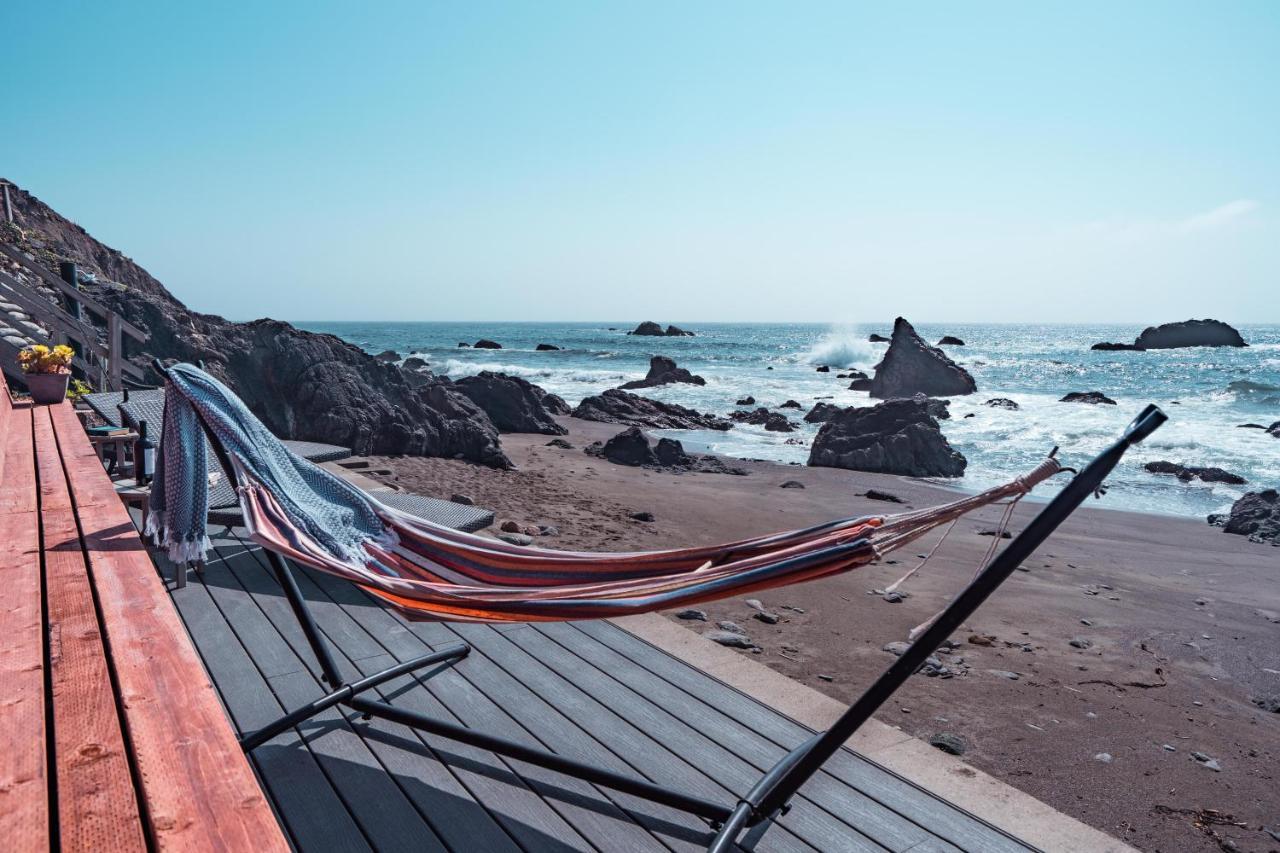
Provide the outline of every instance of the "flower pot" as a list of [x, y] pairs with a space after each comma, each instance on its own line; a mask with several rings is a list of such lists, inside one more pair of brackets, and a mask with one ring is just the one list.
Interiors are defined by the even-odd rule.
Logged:
[[34, 402], [38, 404], [55, 404], [65, 399], [70, 378], [70, 373], [54, 374], [42, 374], [30, 373], [23, 376]]

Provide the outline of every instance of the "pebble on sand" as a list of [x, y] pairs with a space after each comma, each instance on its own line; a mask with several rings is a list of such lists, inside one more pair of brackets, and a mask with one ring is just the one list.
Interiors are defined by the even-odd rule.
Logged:
[[749, 649], [755, 648], [755, 644], [746, 635], [730, 631], [720, 630], [713, 630], [705, 633], [702, 636], [712, 641], [725, 646], [730, 647]]
[[652, 512], [645, 511], [630, 513], [629, 517], [633, 520], [641, 522], [650, 523], [657, 520]]
[[675, 616], [680, 619], [694, 621], [708, 621], [708, 617], [705, 611], [697, 609], [689, 608], [677, 612]]
[[1113, 758], [1111, 754], [1104, 752], [1100, 752], [1093, 756], [1094, 759], [1100, 762], [1108, 764], [1112, 762]]
[[958, 756], [962, 755], [967, 751], [968, 747], [967, 741], [962, 737], [953, 733], [947, 732], [942, 732], [931, 737], [929, 741], [931, 745], [949, 754]]

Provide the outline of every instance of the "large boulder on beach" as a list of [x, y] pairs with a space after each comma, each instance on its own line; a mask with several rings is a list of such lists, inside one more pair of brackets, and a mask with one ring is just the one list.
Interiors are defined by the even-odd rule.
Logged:
[[1106, 342], [1095, 344], [1090, 349], [1102, 351], [1145, 350], [1196, 347], [1244, 347], [1248, 345], [1238, 331], [1227, 323], [1212, 319], [1196, 320], [1195, 319], [1148, 327], [1136, 338], [1133, 344]]
[[623, 390], [653, 387], [674, 383], [684, 383], [702, 386], [706, 384], [705, 378], [690, 373], [687, 369], [678, 367], [675, 361], [667, 356], [656, 355], [651, 357], [649, 371], [644, 379], [631, 381], [618, 387]]
[[616, 389], [609, 389], [598, 395], [585, 398], [571, 413], [573, 417], [585, 420], [606, 423], [644, 426], [657, 429], [695, 429], [728, 430], [733, 425], [725, 419], [678, 405], [654, 400]]
[[583, 450], [586, 454], [598, 457], [615, 464], [656, 469], [678, 473], [690, 472], [744, 475], [749, 473], [744, 469], [729, 465], [719, 456], [687, 453], [680, 441], [669, 438], [661, 438], [653, 445], [640, 427], [632, 426], [603, 442], [595, 442]]
[[1261, 491], [1248, 493], [1235, 501], [1228, 514], [1209, 515], [1209, 523], [1222, 526], [1225, 532], [1246, 536], [1253, 542], [1267, 542], [1280, 546], [1280, 493], [1275, 488]]
[[823, 425], [813, 442], [808, 462], [810, 466], [831, 467], [914, 476], [932, 476], [955, 477], [963, 475], [967, 462], [964, 456], [950, 446], [931, 410], [930, 401], [926, 399], [892, 399], [872, 407], [853, 407], [842, 410]]
[[832, 404], [824, 402], [818, 402], [804, 417], [805, 423], [825, 423], [835, 417], [843, 408]]
[[483, 371], [479, 374], [455, 380], [454, 387], [483, 409], [500, 432], [515, 433], [536, 433], [550, 435], [564, 435], [569, 431], [555, 421], [543, 403], [544, 392], [523, 378], [496, 372]]
[[970, 394], [977, 390], [973, 377], [938, 348], [928, 345], [916, 332], [909, 322], [900, 316], [895, 322], [894, 331], [887, 351], [875, 370], [875, 374], [868, 389], [872, 397], [883, 399], [907, 397], [920, 393], [930, 396], [946, 396]]
[[1179, 463], [1161, 460], [1147, 462], [1144, 466], [1145, 470], [1151, 473], [1173, 475], [1183, 482], [1187, 482], [1196, 479], [1209, 483], [1221, 483], [1233, 485], [1241, 485], [1247, 482], [1245, 478], [1218, 467], [1187, 466]]
[[412, 386], [399, 366], [379, 363], [373, 356], [335, 336], [304, 331], [270, 318], [242, 324], [188, 309], [156, 279], [122, 253], [105, 245], [25, 191], [9, 186], [16, 228], [0, 230], [0, 239], [57, 274], [58, 261], [71, 261], [94, 278], [83, 277], [81, 289], [149, 334], [149, 339], [132, 350], [129, 359], [143, 370], [150, 384], [160, 384], [149, 360], [205, 362], [207, 370], [229, 385], [277, 437], [343, 445], [362, 455], [424, 455], [463, 459], [506, 469], [512, 464], [502, 451], [497, 430], [483, 411], [444, 380], [427, 380], [422, 387]]

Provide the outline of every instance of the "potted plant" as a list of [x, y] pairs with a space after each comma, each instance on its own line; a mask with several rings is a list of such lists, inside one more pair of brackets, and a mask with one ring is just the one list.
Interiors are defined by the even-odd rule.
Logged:
[[51, 348], [37, 343], [22, 350], [18, 354], [19, 365], [25, 376], [25, 380], [34, 402], [40, 404], [55, 404], [65, 399], [71, 374], [70, 365], [75, 353], [70, 346], [58, 345]]

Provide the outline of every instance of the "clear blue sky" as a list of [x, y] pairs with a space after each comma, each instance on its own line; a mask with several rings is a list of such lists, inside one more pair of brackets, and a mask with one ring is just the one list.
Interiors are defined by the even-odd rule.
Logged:
[[604, 3], [51, 2], [2, 4], [4, 133], [0, 137], [0, 171], [144, 265], [194, 308], [242, 319], [434, 319], [883, 320], [900, 313], [919, 320], [1156, 322], [1205, 315], [1235, 321], [1280, 321], [1280, 3]]

